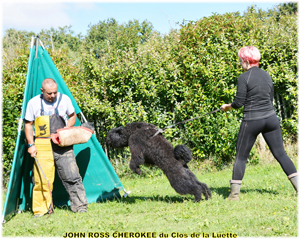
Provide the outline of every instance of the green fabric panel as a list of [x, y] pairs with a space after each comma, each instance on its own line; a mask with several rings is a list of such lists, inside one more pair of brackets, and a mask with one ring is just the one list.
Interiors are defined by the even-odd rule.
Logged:
[[[95, 202], [121, 196], [118, 191], [124, 188], [97, 139], [94, 133], [91, 138], [86, 144], [74, 145], [74, 151], [76, 159], [86, 192], [88, 203]], [[6, 218], [12, 213], [18, 210], [31, 210], [32, 200], [32, 174], [33, 160], [27, 152], [27, 147], [25, 143], [25, 134], [22, 130], [16, 140], [16, 144], [15, 151], [8, 189], [2, 216]], [[27, 72], [27, 77], [25, 87], [21, 117], [24, 119], [28, 101], [33, 97], [41, 93], [40, 89], [44, 78], [52, 78], [58, 83], [58, 91], [69, 96], [72, 101], [76, 114], [80, 113], [80, 109], [52, 60], [47, 51], [39, 47], [37, 58], [34, 58], [35, 52], [35, 46], [33, 46], [30, 53]], [[56, 172], [53, 193], [53, 201], [55, 206], [70, 205], [68, 194], [64, 188]], [[77, 117], [75, 127], [81, 124]]]
[[[17, 209], [17, 204], [22, 202], [18, 199], [20, 198], [20, 193], [21, 185], [20, 183], [22, 179], [22, 174], [20, 170], [24, 161], [25, 144], [23, 143], [24, 141], [24, 134], [23, 137], [19, 136], [16, 143], [16, 147], [17, 151], [15, 151], [14, 159], [13, 163], [10, 177], [9, 184], [6, 195], [4, 207], [5, 211], [5, 215], [8, 215], [15, 212]], [[3, 211], [3, 217], [4, 215], [4, 209]]]
[[[4, 218], [10, 215], [18, 210], [18, 206], [21, 202], [20, 198], [21, 188], [22, 174], [20, 170], [23, 164], [24, 159], [25, 145], [24, 138], [25, 140], [25, 135], [20, 133], [22, 132], [18, 128], [18, 134], [17, 136], [15, 149], [13, 159], [10, 176], [7, 191], [3, 209], [2, 214], [2, 223]], [[32, 85], [31, 80], [33, 69], [32, 65], [33, 61], [33, 56], [34, 48], [31, 48], [30, 51], [26, 78], [25, 89], [29, 88], [28, 86]], [[25, 118], [23, 116], [25, 111], [24, 106], [25, 99], [27, 98], [27, 94], [30, 94], [31, 87], [30, 90], [25, 90], [23, 98], [23, 103], [21, 113], [21, 118]]]

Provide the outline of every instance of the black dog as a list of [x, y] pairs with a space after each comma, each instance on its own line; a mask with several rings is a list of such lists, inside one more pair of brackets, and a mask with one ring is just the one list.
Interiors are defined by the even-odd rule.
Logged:
[[202, 193], [204, 194], [206, 201], [211, 195], [210, 190], [205, 183], [201, 183], [187, 166], [187, 163], [192, 159], [190, 150], [184, 145], [179, 145], [174, 148], [161, 134], [152, 137], [158, 131], [155, 125], [142, 122], [137, 122], [128, 124], [124, 127], [120, 127], [113, 129], [108, 133], [106, 141], [108, 145], [117, 148], [121, 148], [129, 146], [131, 154], [130, 169], [135, 173], [140, 175], [143, 173], [138, 165], [145, 164], [157, 165], [164, 173], [167, 177], [171, 185], [178, 194], [190, 194], [195, 196], [195, 201], [200, 201]]

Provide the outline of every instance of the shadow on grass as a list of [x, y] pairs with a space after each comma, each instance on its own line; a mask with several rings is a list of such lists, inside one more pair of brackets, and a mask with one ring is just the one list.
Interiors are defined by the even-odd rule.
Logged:
[[[261, 189], [241, 189], [240, 193], [241, 192], [243, 194], [250, 193], [254, 192], [262, 194], [270, 194], [277, 195], [279, 194], [277, 190]], [[214, 192], [219, 195], [222, 196], [223, 196], [224, 199], [228, 197], [230, 193], [230, 187], [212, 187], [210, 188], [212, 193]]]
[[[171, 204], [172, 203], [183, 203], [186, 201], [190, 201], [194, 202], [194, 196], [192, 195], [179, 195], [177, 196], [160, 195], [146, 196], [133, 196], [129, 195], [128, 197], [124, 198], [115, 198], [110, 200], [116, 200], [121, 203], [127, 203], [132, 204], [136, 203], [140, 201], [151, 201], [162, 202]], [[253, 193], [278, 195], [280, 193], [276, 190], [264, 189], [259, 189], [251, 188], [249, 189], [241, 189], [241, 194]], [[211, 187], [212, 197], [210, 200], [214, 200], [213, 195], [215, 193], [221, 196], [225, 199], [229, 196], [230, 192], [230, 187]], [[202, 196], [202, 201], [205, 201], [204, 196]]]
[[137, 203], [139, 201], [152, 201], [168, 203], [182, 203], [185, 201], [193, 201], [193, 197], [187, 197], [178, 195], [178, 196], [159, 195], [151, 196], [144, 196], [146, 197], [140, 196], [130, 196], [129, 194], [129, 197], [120, 199], [120, 202], [125, 203], [125, 202], [131, 204]]
[[[129, 196], [125, 198], [123, 197], [116, 197], [96, 202], [99, 203], [104, 203], [108, 201], [118, 201], [119, 203], [134, 204], [140, 202], [153, 201], [157, 202], [161, 202], [170, 204], [175, 203], [183, 203], [187, 201], [195, 202], [194, 201], [194, 196], [192, 195], [179, 195], [177, 196], [162, 195], [144, 196], [133, 196], [129, 195]], [[230, 192], [230, 187], [210, 187], [212, 194], [212, 198], [209, 200], [214, 200], [213, 196], [213, 192], [221, 196], [225, 199], [229, 196]], [[255, 189], [252, 188], [248, 189], [241, 189], [241, 194], [254, 193], [252, 192], [263, 194], [268, 194], [279, 195], [278, 191], [274, 190], [264, 189]], [[70, 206], [64, 205], [65, 206], [60, 206], [56, 207], [55, 205], [55, 208], [64, 209], [70, 211], [71, 211]], [[205, 201], [204, 196], [203, 196], [201, 201]]]

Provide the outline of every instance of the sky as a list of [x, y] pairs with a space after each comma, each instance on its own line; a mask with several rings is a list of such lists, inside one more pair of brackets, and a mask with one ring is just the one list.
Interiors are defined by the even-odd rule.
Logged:
[[185, 20], [189, 20], [196, 21], [204, 17], [209, 17], [214, 13], [221, 14], [239, 11], [241, 14], [245, 12], [249, 6], [254, 5], [264, 10], [271, 9], [278, 4], [285, 1], [246, 1], [242, 0], [238, 1], [200, 1], [184, 1], [168, 0], [160, 1], [156, 0], [152, 1], [118, 1], [114, 0], [106, 1], [92, 1], [66, 0], [62, 1], [54, 0], [50, 1], [18, 0], [2, 0], [2, 36], [4, 36], [6, 30], [12, 28], [19, 30], [33, 31], [37, 35], [43, 28], [48, 30], [52, 27], [56, 29], [59, 27], [70, 26], [76, 35], [80, 33], [86, 35], [90, 25], [96, 24], [109, 18], [113, 18], [120, 24], [136, 19], [140, 22], [146, 20], [152, 23], [154, 29], [163, 34], [168, 34], [171, 28], [176, 29], [180, 28], [178, 24]]

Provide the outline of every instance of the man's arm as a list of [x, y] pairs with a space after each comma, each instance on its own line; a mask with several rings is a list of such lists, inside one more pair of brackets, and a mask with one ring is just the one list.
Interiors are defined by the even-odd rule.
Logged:
[[74, 126], [76, 122], [76, 118], [77, 116], [75, 112], [71, 113], [73, 114], [68, 115], [69, 119], [68, 119], [66, 127], [73, 127]]
[[[25, 134], [27, 141], [28, 144], [34, 144], [33, 126], [33, 121], [26, 121], [25, 119]], [[37, 152], [37, 149], [35, 145], [32, 146], [28, 148], [28, 153], [32, 156], [30, 157], [35, 157]]]

